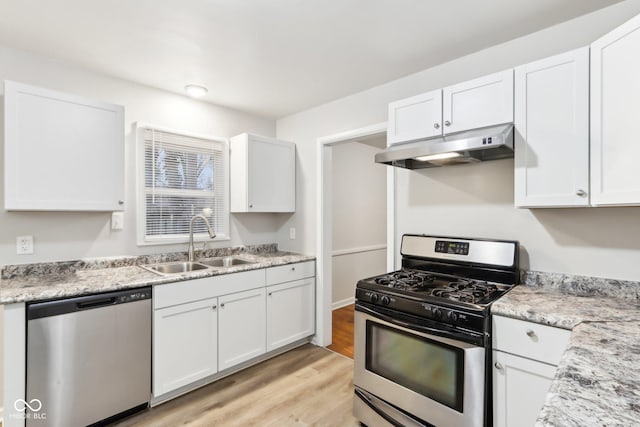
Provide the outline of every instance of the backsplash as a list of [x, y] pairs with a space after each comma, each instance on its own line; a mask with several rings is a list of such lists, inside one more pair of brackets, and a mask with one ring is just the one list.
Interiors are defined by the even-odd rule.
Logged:
[[[92, 270], [167, 262], [187, 260], [187, 252], [172, 252], [174, 253], [134, 256], [93, 258], [69, 261], [11, 265], [2, 266], [0, 273], [1, 279], [9, 279], [26, 276], [57, 274], [68, 274], [84, 270]], [[244, 253], [264, 255], [268, 253], [278, 253], [277, 243], [257, 245], [207, 249], [203, 251], [196, 251], [196, 258], [204, 258], [236, 255]]]
[[618, 298], [632, 302], [640, 303], [640, 282], [611, 279], [555, 273], [521, 270], [521, 284], [526, 286], [547, 288], [559, 291], [568, 294], [578, 296], [601, 296]]

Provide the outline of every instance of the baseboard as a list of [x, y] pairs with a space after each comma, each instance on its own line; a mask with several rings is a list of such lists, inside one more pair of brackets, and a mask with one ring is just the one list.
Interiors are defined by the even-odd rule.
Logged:
[[344, 299], [340, 301], [334, 302], [332, 304], [332, 310], [335, 310], [343, 307], [349, 305], [354, 304], [355, 300], [355, 297], [349, 297], [351, 298]]

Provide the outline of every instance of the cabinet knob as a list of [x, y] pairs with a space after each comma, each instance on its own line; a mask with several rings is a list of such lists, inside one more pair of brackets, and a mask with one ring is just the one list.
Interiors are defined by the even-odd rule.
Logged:
[[121, 205], [125, 204], [124, 203], [124, 200], [118, 200], [118, 204]]
[[534, 338], [536, 335], [534, 331], [532, 330], [527, 330], [526, 333], [527, 336], [531, 338]]
[[582, 197], [586, 196], [587, 193], [584, 190], [580, 189], [576, 191], [576, 195], [580, 197]]
[[219, 305], [221, 306], [219, 307], [224, 308], [225, 306], [225, 304], [223, 303]]
[[495, 368], [499, 370], [503, 370], [503, 366], [498, 362], [495, 362], [494, 364]]
[[250, 203], [249, 208], [253, 208], [253, 205], [251, 204]]
[[450, 125], [451, 127], [451, 123], [450, 121], [446, 121], [444, 122], [445, 126], [449, 127]]
[[434, 123], [434, 127], [435, 129], [439, 129], [440, 128], [440, 124], [438, 123]]
[[217, 308], [217, 305], [213, 305], [212, 308], [214, 310], [218, 309]]
[[291, 271], [295, 271], [296, 269], [297, 268], [293, 267], [292, 266]]
[[270, 292], [269, 291], [268, 296], [272, 296], [272, 292]]

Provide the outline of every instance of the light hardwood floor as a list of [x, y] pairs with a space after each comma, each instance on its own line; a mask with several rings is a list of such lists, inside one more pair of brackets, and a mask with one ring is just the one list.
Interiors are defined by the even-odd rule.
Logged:
[[355, 304], [349, 305], [332, 311], [332, 343], [328, 348], [331, 350], [346, 356], [352, 359], [354, 358], [354, 310]]
[[137, 426], [146, 427], [207, 426], [314, 426], [343, 427], [358, 426], [358, 422], [352, 415], [353, 383], [353, 361], [326, 349], [308, 344], [303, 346], [166, 403], [129, 418], [114, 425], [121, 427]]

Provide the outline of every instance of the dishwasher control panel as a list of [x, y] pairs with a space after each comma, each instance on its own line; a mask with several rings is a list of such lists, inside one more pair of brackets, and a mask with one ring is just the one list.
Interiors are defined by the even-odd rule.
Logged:
[[133, 293], [130, 293], [126, 295], [122, 295], [117, 297], [117, 302], [120, 303], [132, 302], [140, 300], [150, 299], [151, 297], [151, 290], [145, 290], [137, 292]]

